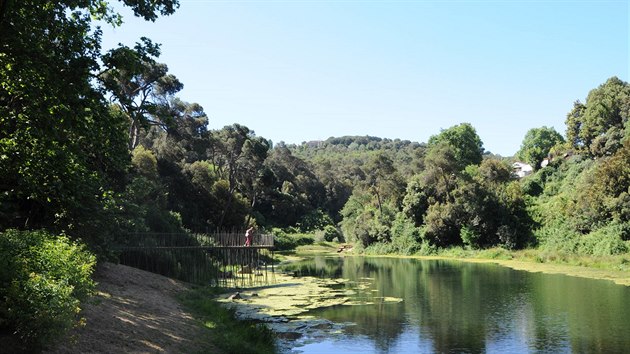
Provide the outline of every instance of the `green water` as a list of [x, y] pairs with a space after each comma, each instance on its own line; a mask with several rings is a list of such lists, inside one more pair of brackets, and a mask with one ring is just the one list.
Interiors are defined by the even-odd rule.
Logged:
[[[295, 343], [294, 352], [311, 353], [630, 353], [630, 287], [620, 286], [608, 281], [518, 271], [492, 264], [479, 264], [454, 261], [408, 259], [316, 256], [288, 267], [298, 276], [304, 275], [347, 279], [346, 288], [355, 290], [355, 300], [375, 302], [371, 305], [343, 306], [314, 311], [311, 315], [338, 323], [348, 324], [340, 334], [318, 338], [307, 338]], [[394, 297], [404, 299], [398, 303], [379, 302], [381, 297]]]

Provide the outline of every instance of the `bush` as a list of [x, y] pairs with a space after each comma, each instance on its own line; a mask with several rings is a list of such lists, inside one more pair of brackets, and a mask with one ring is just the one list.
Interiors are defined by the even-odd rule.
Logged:
[[391, 228], [391, 244], [396, 253], [404, 255], [411, 255], [417, 253], [421, 247], [421, 232], [420, 228], [416, 227], [411, 219], [407, 218], [403, 213], [398, 213]]
[[477, 231], [472, 228], [465, 225], [461, 227], [460, 232], [460, 236], [465, 245], [472, 247], [475, 247], [479, 245], [479, 241], [481, 237]]
[[542, 183], [538, 174], [522, 180], [522, 187], [524, 194], [532, 196], [538, 196], [542, 194], [543, 190]]
[[630, 250], [626, 242], [622, 239], [624, 232], [624, 224], [613, 223], [583, 236], [566, 227], [559, 225], [546, 227], [538, 231], [537, 234], [541, 243], [541, 249], [545, 251], [558, 252], [567, 255], [608, 256], [626, 253]]
[[500, 259], [509, 260], [514, 258], [511, 252], [508, 250], [504, 248], [500, 247], [495, 247], [489, 249], [483, 250], [479, 252], [478, 257], [483, 258], [496, 259]]
[[315, 243], [319, 243], [318, 244], [326, 241], [325, 238], [325, 234], [323, 230], [318, 230], [313, 233], [313, 238]]
[[546, 226], [535, 232], [535, 236], [540, 245], [542, 250], [547, 251], [559, 252], [567, 254], [573, 254], [577, 253], [579, 239], [580, 235], [567, 227], [562, 222], [558, 222], [554, 225]]
[[29, 350], [39, 349], [52, 342], [52, 340], [77, 324], [80, 301], [88, 297], [92, 292], [94, 284], [90, 277], [95, 263], [95, 257], [80, 244], [70, 241], [66, 236], [54, 236], [44, 231], [26, 231], [8, 230], [0, 234], [0, 296], [3, 300], [0, 304], [0, 329], [7, 329], [16, 334]]
[[340, 242], [341, 242], [340, 238], [341, 234], [340, 233], [336, 227], [331, 225], [327, 225], [324, 229], [324, 240], [330, 242], [334, 241], [336, 239]]
[[618, 225], [612, 224], [581, 237], [578, 247], [578, 254], [601, 256], [605, 256], [616, 255], [626, 253], [629, 251], [627, 244], [621, 239], [621, 227]]
[[439, 250], [437, 246], [433, 245], [428, 242], [422, 242], [420, 246], [420, 248], [417, 253], [418, 255], [427, 256], [432, 256], [437, 254]]
[[396, 250], [391, 243], [387, 242], [376, 242], [371, 244], [364, 249], [363, 253], [370, 255], [378, 255], [395, 254]]
[[292, 250], [300, 246], [306, 245], [310, 245], [314, 243], [314, 238], [310, 235], [295, 233], [297, 234], [288, 234], [283, 231], [279, 229], [273, 229], [272, 231], [274, 235], [274, 245], [276, 250], [283, 251]]

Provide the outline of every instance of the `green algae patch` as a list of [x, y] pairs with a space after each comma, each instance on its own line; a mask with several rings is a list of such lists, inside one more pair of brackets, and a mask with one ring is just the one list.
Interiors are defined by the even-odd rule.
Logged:
[[280, 265], [287, 263], [290, 263], [300, 261], [304, 259], [304, 257], [302, 256], [297, 255], [293, 252], [277, 252], [276, 255], [276, 259], [280, 261]]
[[346, 323], [340, 324], [316, 318], [308, 314], [309, 311], [336, 306], [361, 306], [379, 304], [393, 304], [403, 302], [401, 298], [387, 297], [380, 297], [371, 290], [372, 283], [366, 279], [361, 281], [352, 281], [345, 279], [324, 279], [312, 277], [294, 277], [284, 274], [276, 274], [276, 285], [246, 290], [226, 295], [219, 296], [216, 300], [224, 306], [232, 310], [237, 318], [262, 322], [275, 332], [280, 340], [295, 340], [299, 338], [315, 338], [325, 335], [333, 335], [342, 333], [344, 328], [352, 324]]
[[[238, 317], [247, 318], [265, 319], [265, 317], [295, 317], [311, 310], [341, 305], [365, 305], [377, 302], [399, 302], [403, 299], [370, 296], [374, 293], [369, 289], [372, 284], [365, 282], [352, 282], [346, 279], [323, 279], [312, 277], [294, 277], [283, 274], [276, 274], [276, 284], [271, 286], [239, 292], [237, 296], [222, 296], [216, 300], [235, 310]], [[370, 295], [358, 296], [368, 291]], [[341, 286], [351, 286], [351, 288], [338, 288]]]

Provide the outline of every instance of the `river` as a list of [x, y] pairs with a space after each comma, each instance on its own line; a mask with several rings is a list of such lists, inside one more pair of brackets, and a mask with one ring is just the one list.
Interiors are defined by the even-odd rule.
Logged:
[[[474, 263], [446, 260], [430, 260], [364, 257], [339, 257], [318, 255], [287, 265], [284, 269], [297, 276], [345, 279], [340, 286], [350, 291], [352, 301], [368, 305], [337, 306], [311, 311], [309, 315], [343, 325], [338, 333], [316, 338], [304, 338], [296, 343], [292, 350], [296, 353], [599, 353], [630, 353], [630, 287], [615, 284], [610, 281], [519, 271], [494, 264]], [[403, 301], [382, 301], [387, 298], [397, 298]]]

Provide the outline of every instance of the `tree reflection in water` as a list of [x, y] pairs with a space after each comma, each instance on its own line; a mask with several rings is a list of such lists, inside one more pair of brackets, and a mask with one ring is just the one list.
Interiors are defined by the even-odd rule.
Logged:
[[[630, 348], [630, 322], [626, 321], [630, 313], [630, 288], [603, 281], [564, 276], [518, 271], [492, 264], [481, 264], [442, 260], [316, 256], [288, 267], [297, 274], [348, 279], [346, 287], [352, 290], [354, 283], [370, 278], [371, 288], [359, 290], [353, 296], [359, 301], [375, 302], [365, 306], [341, 306], [314, 311], [313, 315], [339, 323], [350, 322], [356, 325], [346, 327], [344, 339], [333, 339], [347, 344], [348, 352], [367, 347], [376, 352], [427, 352], [446, 353], [535, 352], [554, 353], [563, 352], [620, 353]], [[380, 297], [393, 297], [405, 299], [400, 303], [379, 303]], [[320, 343], [299, 347], [300, 351], [306, 352], [327, 345]]]

